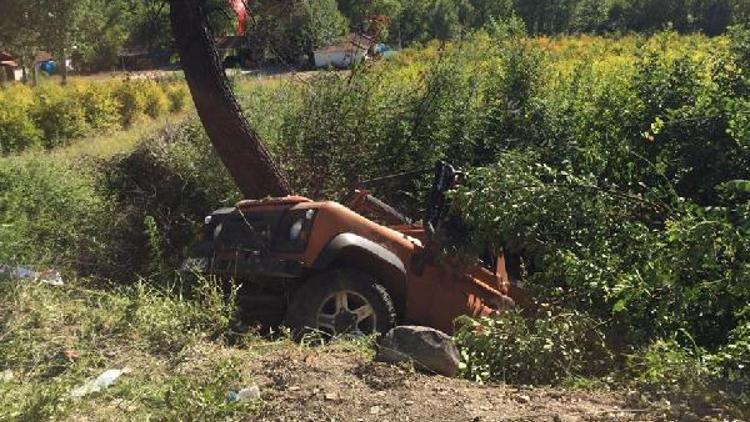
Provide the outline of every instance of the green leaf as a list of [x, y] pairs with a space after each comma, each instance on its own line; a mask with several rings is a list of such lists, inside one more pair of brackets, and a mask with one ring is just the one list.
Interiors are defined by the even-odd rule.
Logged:
[[614, 305], [612, 309], [613, 313], [617, 313], [621, 312], [625, 310], [627, 306], [627, 301], [624, 299], [619, 299]]

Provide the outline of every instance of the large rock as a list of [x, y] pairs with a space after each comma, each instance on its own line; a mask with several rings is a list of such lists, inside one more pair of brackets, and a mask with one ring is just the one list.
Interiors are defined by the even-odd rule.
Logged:
[[418, 326], [400, 326], [389, 331], [379, 342], [376, 360], [391, 363], [413, 361], [418, 369], [451, 377], [457, 374], [459, 367], [459, 356], [457, 348], [452, 338], [443, 332], [431, 328]]

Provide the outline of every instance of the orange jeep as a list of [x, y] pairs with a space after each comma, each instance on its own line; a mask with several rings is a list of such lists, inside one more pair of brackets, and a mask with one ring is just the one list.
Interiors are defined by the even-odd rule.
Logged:
[[312, 329], [334, 336], [347, 333], [360, 334], [383, 333], [398, 324], [426, 325], [451, 333], [454, 319], [460, 315], [487, 316], [513, 305], [521, 292], [510, 282], [503, 255], [467, 266], [447, 257], [439, 257], [440, 246], [435, 239], [446, 208], [444, 193], [453, 187], [460, 175], [450, 165], [438, 163], [423, 224], [416, 224], [363, 189], [355, 190], [345, 206], [332, 201], [318, 202], [298, 196], [241, 201], [236, 207], [218, 210], [206, 218], [204, 241], [198, 249], [206, 260], [208, 272], [224, 279], [234, 279], [243, 284], [240, 303], [242, 310], [258, 320], [283, 322], [297, 333]]

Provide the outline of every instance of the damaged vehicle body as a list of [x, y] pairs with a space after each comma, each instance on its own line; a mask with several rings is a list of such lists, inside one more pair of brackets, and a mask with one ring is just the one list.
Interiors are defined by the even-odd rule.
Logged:
[[197, 247], [198, 255], [203, 258], [207, 272], [223, 280], [233, 280], [242, 285], [240, 307], [251, 319], [290, 326], [297, 335], [312, 330], [333, 336], [350, 333], [361, 335], [387, 331], [396, 325], [411, 324], [428, 326], [452, 333], [454, 318], [463, 315], [474, 317], [488, 316], [513, 306], [521, 293], [509, 278], [504, 257], [500, 255], [466, 264], [441, 254], [441, 246], [437, 239], [447, 207], [445, 193], [455, 185], [460, 174], [447, 164], [438, 163], [421, 223], [415, 223], [364, 189], [356, 189], [343, 204], [330, 201], [319, 202], [298, 196], [241, 201], [236, 207], [218, 210], [206, 218], [203, 241]]

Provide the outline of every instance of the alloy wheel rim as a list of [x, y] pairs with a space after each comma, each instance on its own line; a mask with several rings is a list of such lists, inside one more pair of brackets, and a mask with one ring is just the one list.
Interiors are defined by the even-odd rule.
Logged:
[[317, 313], [317, 321], [318, 329], [331, 335], [335, 336], [343, 334], [351, 334], [357, 336], [364, 336], [376, 332], [377, 320], [374, 309], [369, 301], [363, 296], [356, 292], [348, 290], [342, 290], [330, 294], [323, 302]]

